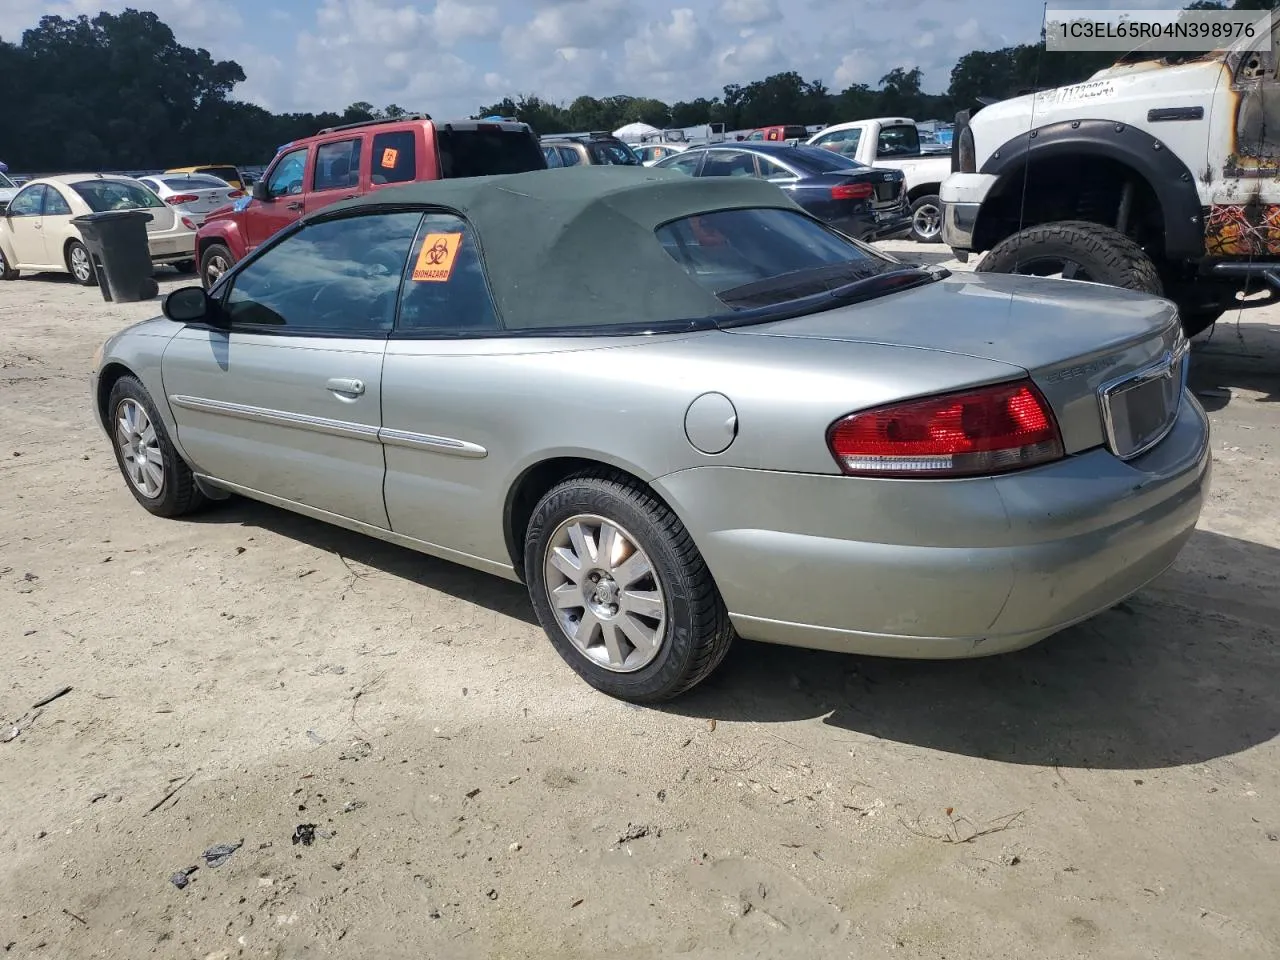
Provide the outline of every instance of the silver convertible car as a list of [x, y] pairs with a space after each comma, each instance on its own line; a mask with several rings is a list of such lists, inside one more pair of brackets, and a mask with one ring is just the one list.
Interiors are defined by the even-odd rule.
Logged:
[[1169, 302], [1109, 287], [1020, 276], [950, 274], [905, 264], [824, 227], [772, 185], [749, 178], [695, 179], [656, 170], [598, 167], [415, 184], [328, 207], [285, 230], [234, 267], [209, 292], [187, 287], [169, 294], [160, 317], [112, 336], [95, 360], [91, 397], [131, 493], [147, 511], [173, 517], [236, 493], [527, 584], [535, 612], [560, 655], [590, 684], [616, 697], [649, 702], [680, 694], [713, 672], [734, 638], [895, 657], [963, 658], [1019, 649], [1113, 605], [1167, 569], [1193, 531], [1210, 481], [1209, 424], [1185, 385], [1188, 350]]

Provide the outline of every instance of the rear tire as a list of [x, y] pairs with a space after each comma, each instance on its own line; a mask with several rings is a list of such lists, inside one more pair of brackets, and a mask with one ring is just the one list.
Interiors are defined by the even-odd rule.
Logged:
[[912, 221], [911, 238], [919, 243], [934, 244], [942, 242], [941, 228], [942, 224], [942, 201], [938, 195], [925, 195], [912, 202], [910, 210]]
[[67, 244], [65, 255], [68, 271], [76, 282], [81, 285], [91, 287], [98, 286], [98, 280], [95, 267], [89, 252], [84, 244], [77, 240], [72, 240]]
[[[537, 617], [560, 656], [589, 684], [608, 695], [634, 702], [657, 702], [677, 696], [704, 680], [721, 663], [734, 637], [724, 602], [692, 538], [674, 513], [639, 482], [622, 475], [607, 473], [569, 478], [548, 492], [535, 507], [526, 535], [524, 553], [525, 576]], [[600, 556], [604, 525], [612, 526], [618, 549]]]
[[[977, 272], [1041, 275], [1063, 274], [1065, 279], [1080, 279], [1157, 295], [1163, 295], [1163, 286], [1157, 266], [1136, 242], [1113, 228], [1086, 221], [1063, 221], [1032, 226], [1012, 235], [991, 249], [976, 268]], [[1074, 276], [1068, 277], [1065, 265], [1075, 264]]]
[[130, 491], [141, 506], [153, 515], [170, 518], [190, 513], [204, 506], [207, 499], [196, 484], [191, 470], [176, 449], [150, 396], [139, 380], [129, 374], [115, 382], [108, 399], [106, 420], [117, 463]]
[[235, 264], [235, 258], [227, 246], [220, 243], [213, 243], [206, 248], [200, 259], [200, 277], [202, 285], [206, 290], [210, 289], [220, 276]]

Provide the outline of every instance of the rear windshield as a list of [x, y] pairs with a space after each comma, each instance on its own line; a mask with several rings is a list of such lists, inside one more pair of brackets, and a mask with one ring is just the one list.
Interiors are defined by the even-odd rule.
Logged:
[[899, 124], [883, 127], [880, 132], [877, 148], [877, 157], [885, 157], [916, 155], [920, 153], [920, 142], [918, 128], [913, 124]]
[[163, 207], [163, 202], [153, 193], [141, 184], [129, 181], [104, 179], [78, 182], [71, 185], [72, 189], [79, 195], [94, 212]]
[[622, 142], [592, 141], [587, 144], [594, 165], [629, 165], [640, 166], [642, 162], [636, 153], [628, 146]]
[[802, 139], [807, 138], [808, 132], [804, 126], [799, 125], [795, 126], [785, 126], [783, 133], [784, 139]]
[[230, 185], [225, 181], [213, 176], [189, 175], [177, 175], [157, 178], [171, 189], [179, 191], [190, 190], [217, 189], [227, 189]]
[[232, 166], [212, 166], [199, 168], [199, 173], [208, 174], [223, 180], [240, 180], [240, 175], [238, 169]]
[[787, 153], [779, 154], [779, 159], [794, 161], [795, 165], [804, 167], [813, 172], [829, 172], [854, 169], [868, 169], [867, 165], [857, 162], [851, 158], [818, 146], [797, 146]]
[[723, 211], [680, 219], [659, 227], [655, 234], [666, 250], [693, 279], [734, 309], [753, 308], [797, 299], [886, 271], [897, 264], [834, 232], [801, 213], [779, 208], [760, 208]]
[[437, 128], [436, 135], [442, 177], [459, 178], [524, 172], [547, 168], [547, 163], [537, 140], [526, 130], [478, 129], [449, 129]]

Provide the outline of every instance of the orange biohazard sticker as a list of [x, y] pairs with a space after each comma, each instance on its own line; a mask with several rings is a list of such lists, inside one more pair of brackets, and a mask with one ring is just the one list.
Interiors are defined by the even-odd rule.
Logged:
[[380, 164], [382, 168], [388, 169], [392, 169], [396, 166], [398, 155], [398, 149], [394, 148], [385, 148], [382, 153]]
[[445, 282], [449, 280], [462, 239], [462, 233], [427, 234], [422, 244], [411, 279], [417, 282]]

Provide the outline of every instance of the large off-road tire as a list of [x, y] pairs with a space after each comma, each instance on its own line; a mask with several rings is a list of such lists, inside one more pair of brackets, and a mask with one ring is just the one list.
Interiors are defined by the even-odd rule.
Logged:
[[1064, 279], [1084, 280], [1159, 295], [1163, 295], [1163, 285], [1156, 265], [1137, 243], [1113, 228], [1086, 221], [1061, 221], [1029, 227], [1008, 237], [991, 249], [976, 268], [977, 272], [1010, 273], [1050, 276], [1061, 274]]
[[525, 573], [534, 610], [558, 653], [587, 682], [608, 695], [635, 702], [655, 702], [673, 698], [704, 680], [722, 662], [734, 636], [725, 605], [698, 549], [677, 516], [642, 484], [619, 474], [603, 473], [571, 477], [549, 491], [536, 506], [527, 531], [524, 550]]
[[936, 195], [926, 195], [918, 198], [911, 204], [910, 211], [912, 219], [911, 239], [917, 242], [933, 244], [942, 242], [941, 228], [943, 207], [940, 197]]
[[177, 517], [197, 510], [206, 503], [206, 498], [196, 485], [191, 469], [175, 448], [149, 394], [135, 377], [126, 374], [114, 384], [108, 400], [106, 418], [115, 456], [128, 488], [140, 505], [153, 514], [162, 517]]

